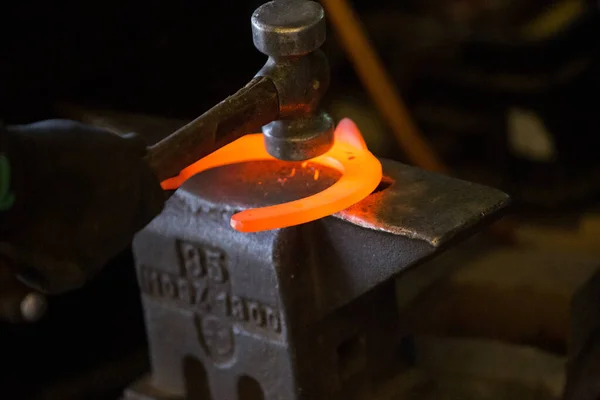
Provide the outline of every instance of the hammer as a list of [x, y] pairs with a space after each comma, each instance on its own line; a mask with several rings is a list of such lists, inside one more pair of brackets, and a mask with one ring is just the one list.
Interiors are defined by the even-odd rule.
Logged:
[[[196, 119], [156, 144], [146, 149], [145, 159], [160, 181], [176, 175], [187, 166], [244, 135], [263, 130], [266, 148], [271, 155], [282, 160], [298, 161], [313, 158], [327, 151], [333, 143], [333, 121], [328, 115], [317, 110], [318, 104], [329, 84], [329, 67], [326, 59], [320, 48], [326, 37], [324, 11], [317, 2], [296, 0], [279, 0], [265, 4], [257, 9], [252, 16], [253, 41], [258, 50], [269, 56], [265, 65], [246, 86]], [[44, 296], [33, 292], [14, 277], [5, 260], [0, 259], [0, 290], [4, 295], [0, 297], [0, 319], [13, 322], [38, 320], [45, 313], [46, 301]]]
[[263, 4], [253, 14], [251, 20], [254, 46], [269, 57], [265, 65], [247, 85], [191, 122], [156, 144], [148, 148], [145, 159], [161, 181], [178, 174], [181, 170], [207, 155], [248, 133], [263, 132], [266, 150], [275, 158], [290, 161], [303, 161], [325, 153], [333, 144], [334, 123], [329, 115], [316, 109], [328, 87], [330, 74], [327, 59], [320, 48], [326, 39], [324, 10], [317, 2], [303, 0], [278, 0]]

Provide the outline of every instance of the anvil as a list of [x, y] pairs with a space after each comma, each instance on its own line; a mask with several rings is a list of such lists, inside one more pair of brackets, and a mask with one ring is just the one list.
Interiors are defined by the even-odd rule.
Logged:
[[237, 232], [229, 226], [230, 215], [243, 209], [274, 204], [313, 194], [334, 183], [337, 172], [322, 169], [315, 180], [315, 165], [273, 161], [237, 164], [206, 171], [191, 178], [171, 196], [163, 212], [134, 239], [134, 250], [149, 343], [151, 372], [127, 389], [125, 399], [153, 400], [334, 399], [392, 399], [395, 393], [394, 378], [402, 372], [401, 339], [394, 281], [406, 269], [418, 265], [500, 215], [509, 202], [508, 196], [498, 190], [421, 170], [389, 160], [382, 160], [384, 178], [379, 188], [361, 202], [344, 211], [310, 223], [282, 229], [252, 233]]

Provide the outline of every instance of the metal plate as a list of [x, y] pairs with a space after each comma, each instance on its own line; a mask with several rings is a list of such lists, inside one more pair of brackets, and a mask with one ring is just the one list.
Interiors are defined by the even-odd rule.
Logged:
[[481, 185], [452, 178], [429, 172], [388, 160], [382, 160], [384, 175], [381, 187], [390, 185], [386, 188], [373, 194], [361, 202], [335, 215], [337, 217], [362, 227], [426, 241], [436, 247], [441, 246], [469, 227], [477, 225], [490, 216], [499, 216], [498, 212], [510, 204], [509, 196], [498, 190]]

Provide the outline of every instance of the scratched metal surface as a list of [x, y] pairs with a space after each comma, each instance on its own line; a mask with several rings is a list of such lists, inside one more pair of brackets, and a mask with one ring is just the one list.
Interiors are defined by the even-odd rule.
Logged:
[[[231, 165], [206, 171], [191, 178], [169, 199], [162, 213], [135, 237], [134, 250], [149, 342], [152, 373], [134, 384], [126, 393], [126, 399], [178, 400], [189, 399], [293, 399], [332, 400], [339, 399], [372, 400], [393, 398], [392, 387], [378, 377], [400, 373], [397, 350], [401, 334], [398, 323], [393, 277], [442, 251], [426, 241], [377, 229], [330, 216], [307, 224], [263, 232], [243, 233], [231, 229], [229, 220], [235, 211], [294, 200], [323, 190], [339, 179], [336, 172], [311, 164], [266, 161]], [[453, 228], [449, 214], [461, 208], [448, 203], [461, 197], [444, 197], [438, 208], [420, 201], [422, 195], [442, 196], [445, 191], [497, 191], [477, 186], [472, 190], [459, 181], [430, 174], [421, 175], [403, 164], [386, 164], [387, 175], [397, 182], [371, 196], [400, 202], [396, 207], [413, 206], [412, 212], [430, 222], [438, 216], [423, 213], [436, 212], [443, 222], [437, 229], [460, 229], [464, 232], [481, 219], [480, 206], [470, 208], [456, 215], [465, 218], [459, 228]], [[394, 220], [394, 207], [383, 208], [384, 212], [373, 210], [379, 221], [399, 229], [405, 220]], [[349, 341], [359, 349], [356, 362], [344, 363], [339, 351]], [[409, 229], [431, 229], [427, 223], [412, 222]], [[412, 188], [399, 198], [394, 185]], [[404, 170], [415, 186], [408, 186], [409, 179], [401, 180]], [[499, 203], [504, 196], [491, 196]], [[474, 199], [485, 197], [481, 192]]]
[[[498, 217], [511, 202], [508, 195], [496, 189], [419, 169], [393, 161], [382, 159], [384, 178], [379, 190], [353, 206], [333, 216], [364, 228], [424, 241], [435, 247], [442, 246], [466, 230], [487, 221], [488, 217]], [[294, 200], [317, 193], [332, 185], [340, 177], [338, 172], [310, 163], [303, 169], [300, 163], [281, 163], [266, 161], [261, 163], [243, 164], [207, 171], [203, 174], [215, 175], [222, 184], [202, 193], [218, 202], [224, 196], [228, 197], [229, 205], [239, 209], [272, 205]], [[231, 191], [230, 186], [244, 184], [244, 191]], [[316, 170], [320, 171], [318, 180], [309, 179]], [[265, 174], [265, 168], [272, 172]], [[273, 168], [274, 163], [281, 167]], [[244, 173], [235, 173], [239, 169]]]
[[[499, 216], [498, 212], [508, 206], [510, 202], [509, 196], [499, 190], [429, 172], [381, 158], [385, 179], [391, 185], [384, 190], [373, 194], [357, 204], [333, 216], [362, 227], [426, 241], [433, 246], [438, 247], [448, 242], [465, 229], [478, 224], [488, 216]], [[294, 180], [286, 176], [295, 168], [302, 173], [313, 173], [315, 166], [311, 165], [307, 171], [301, 171], [300, 164], [289, 163], [274, 179], [279, 179], [281, 184], [269, 186], [271, 191], [277, 190], [277, 196], [263, 196], [265, 203], [252, 205], [261, 206], [276, 204], [282, 201], [289, 201], [313, 194], [331, 185], [338, 177], [335, 172], [321, 173], [321, 179], [310, 184], [311, 189], [301, 195], [296, 186], [291, 184]], [[248, 190], [264, 191], [266, 186], [257, 185]], [[245, 169], [252, 174], [257, 169]], [[121, 129], [124, 133], [129, 130]]]
[[422, 170], [387, 160], [381, 160], [384, 172], [384, 183], [389, 183], [389, 187], [373, 194], [351, 207], [334, 216], [362, 227], [426, 241], [436, 248], [444, 244], [466, 229], [479, 223], [488, 216], [497, 216], [499, 211], [509, 205], [510, 200], [508, 195], [498, 190], [481, 185]]
[[[313, 254], [331, 267], [315, 272], [322, 285], [313, 286], [313, 290], [319, 290], [319, 304], [311, 313], [314, 320], [347, 303], [352, 299], [450, 244], [453, 240], [461, 238], [487, 223], [508, 203], [508, 196], [494, 189], [423, 171], [396, 162], [383, 160], [383, 166], [389, 187], [383, 188], [343, 213], [300, 226], [288, 228], [311, 233], [303, 240]], [[209, 233], [213, 236], [223, 235], [227, 240], [240, 234], [229, 227], [229, 219], [233, 213], [245, 209], [282, 203], [308, 196], [323, 190], [333, 184], [340, 177], [338, 172], [313, 164], [289, 163], [277, 161], [265, 161], [231, 165], [206, 171], [193, 177], [178, 190], [169, 203], [172, 209], [179, 208], [190, 215], [202, 215], [206, 213], [217, 216], [221, 224]], [[271, 232], [259, 232], [242, 236], [268, 237]], [[249, 256], [254, 254], [254, 245], [247, 249]]]
[[[162, 213], [135, 237], [134, 250], [149, 343], [152, 373], [134, 384], [126, 393], [125, 399], [179, 400], [188, 399], [305, 399], [318, 400], [391, 398], [390, 394], [371, 396], [371, 387], [383, 390], [387, 385], [371, 377], [387, 375], [398, 365], [396, 350], [401, 336], [398, 330], [395, 291], [392, 278], [401, 271], [433, 255], [437, 249], [423, 241], [364, 228], [332, 217], [293, 227], [262, 232], [244, 233], [233, 230], [229, 225], [231, 214], [237, 210], [288, 201], [320, 191], [334, 183], [338, 175], [315, 165], [272, 161], [231, 165], [206, 171], [191, 178], [169, 199]], [[348, 340], [355, 341], [360, 348], [360, 380], [355, 377], [353, 363], [338, 366], [336, 350]], [[354, 381], [369, 390], [359, 396], [349, 396], [356, 388]]]

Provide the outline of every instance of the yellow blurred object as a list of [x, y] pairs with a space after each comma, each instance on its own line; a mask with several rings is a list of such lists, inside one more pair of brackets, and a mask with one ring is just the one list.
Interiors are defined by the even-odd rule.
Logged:
[[585, 9], [584, 4], [582, 0], [565, 0], [567, 1], [558, 2], [549, 7], [546, 11], [524, 26], [521, 30], [521, 34], [525, 39], [532, 40], [539, 40], [547, 38], [564, 28], [577, 17], [581, 15]]
[[355, 68], [363, 84], [370, 94], [377, 107], [391, 128], [400, 146], [412, 163], [417, 166], [427, 170], [445, 173], [449, 172], [446, 167], [435, 153], [427, 141], [421, 135], [408, 112], [402, 100], [396, 91], [395, 86], [367, 38], [360, 20], [346, 0], [321, 0], [324, 6], [344, 48]]
[[[381, 114], [390, 126], [399, 145], [413, 164], [423, 169], [448, 174], [450, 172], [418, 130], [401, 98], [395, 89], [395, 86], [374, 49], [367, 38], [363, 25], [347, 0], [322, 0], [322, 1], [339, 39], [363, 84], [368, 91]], [[503, 241], [510, 242], [514, 240], [514, 221], [506, 218], [492, 225], [489, 229], [489, 233]]]

